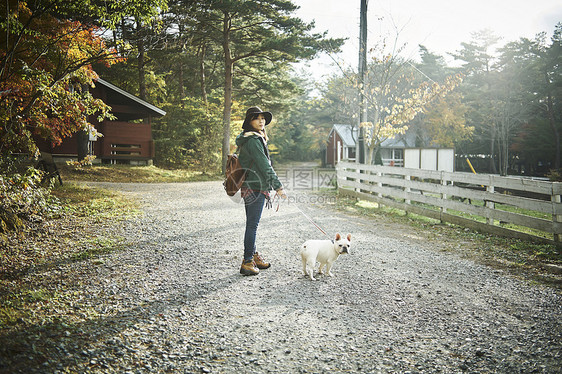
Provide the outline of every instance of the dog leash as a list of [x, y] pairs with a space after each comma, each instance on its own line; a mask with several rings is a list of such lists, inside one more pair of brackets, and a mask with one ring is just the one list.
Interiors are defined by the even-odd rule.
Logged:
[[330, 239], [329, 235], [317, 224], [304, 212], [302, 211], [298, 205], [296, 205], [296, 207], [303, 215], [306, 218], [310, 221], [313, 226], [314, 226], [329, 239]]
[[[295, 205], [295, 206], [304, 217], [315, 227], [323, 234], [329, 239], [330, 239], [329, 235], [310, 217], [297, 205]], [[277, 192], [272, 200], [275, 201], [275, 198], [279, 198], [279, 200], [277, 203], [276, 211], [280, 210], [279, 209], [280, 199], [282, 199], [278, 196]]]

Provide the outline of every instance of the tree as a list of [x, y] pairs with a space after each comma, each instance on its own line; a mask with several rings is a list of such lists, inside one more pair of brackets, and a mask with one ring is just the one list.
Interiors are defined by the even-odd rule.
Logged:
[[419, 144], [425, 147], [435, 145], [442, 147], [453, 147], [461, 142], [471, 138], [474, 128], [466, 125], [466, 120], [465, 115], [467, 110], [466, 106], [462, 104], [462, 95], [458, 92], [451, 92], [445, 96], [437, 99], [425, 113], [423, 122], [425, 138], [423, 144]]
[[540, 33], [536, 37], [530, 44], [525, 39], [521, 39], [520, 44], [527, 45], [525, 57], [531, 55], [531, 60], [527, 64], [528, 69], [524, 69], [527, 74], [522, 75], [528, 77], [529, 73], [534, 73], [533, 84], [529, 86], [527, 97], [532, 98], [532, 102], [539, 112], [537, 114], [541, 115], [547, 122], [551, 132], [551, 136], [555, 151], [552, 164], [555, 169], [560, 169], [561, 165], [561, 156], [560, 133], [562, 130], [562, 108], [561, 104], [562, 96], [562, 76], [561, 72], [562, 60], [562, 23], [558, 23], [555, 28], [550, 45], [547, 44], [546, 37], [546, 33]]
[[[561, 92], [560, 87], [561, 81], [559, 72], [561, 59], [559, 33], [560, 25], [558, 25], [551, 40], [551, 44], [547, 41], [546, 33], [540, 33], [533, 39], [522, 38], [517, 41], [509, 42], [502, 48], [498, 49], [499, 53], [497, 60], [493, 65], [493, 70], [488, 73], [488, 98], [490, 105], [489, 117], [494, 126], [495, 139], [500, 175], [507, 175], [514, 160], [511, 151], [517, 149], [520, 155], [524, 154], [529, 155], [521, 146], [523, 134], [529, 134], [528, 130], [533, 127], [537, 134], [546, 132], [539, 129], [538, 125], [547, 125], [550, 131], [550, 136], [543, 148], [545, 155], [548, 149], [554, 149], [553, 156], [548, 161], [554, 169], [560, 169], [560, 132], [561, 116], [559, 103]], [[544, 155], [532, 159], [539, 159], [544, 162]], [[515, 146], [513, 140], [517, 138], [519, 144]]]
[[[119, 20], [112, 24], [113, 47], [117, 49], [121, 56], [125, 57], [127, 61], [134, 65], [137, 77], [135, 91], [142, 100], [148, 100], [147, 77], [148, 51], [160, 48], [164, 45], [168, 35], [163, 30], [160, 14], [166, 11], [167, 7], [167, 0], [153, 0], [145, 2], [136, 0], [129, 0], [123, 4], [119, 3], [115, 3], [116, 8], [123, 12]], [[137, 6], [128, 6], [134, 4]]]
[[[13, 1], [2, 2], [0, 12], [6, 16], [5, 21], [0, 24], [0, 90], [1, 94], [0, 111], [1, 120], [0, 125], [0, 154], [5, 155], [15, 151], [33, 152], [37, 150], [32, 134], [43, 136], [56, 144], [76, 131], [88, 128], [87, 116], [97, 112], [101, 117], [108, 116], [109, 108], [99, 100], [94, 100], [86, 88], [97, 77], [90, 65], [95, 62], [104, 61], [108, 64], [114, 63], [119, 57], [114, 49], [107, 48], [100, 35], [101, 25], [110, 26], [129, 9], [141, 1], [111, 2], [94, 5], [89, 1], [38, 0], [33, 2]], [[143, 2], [148, 8], [154, 2]], [[116, 9], [117, 4], [124, 9]]]
[[342, 39], [324, 39], [325, 34], [311, 34], [313, 24], [307, 24], [298, 18], [290, 16], [298, 8], [291, 1], [285, 0], [212, 1], [208, 0], [204, 3], [208, 11], [200, 13], [198, 23], [198, 28], [204, 31], [213, 38], [213, 42], [222, 46], [222, 52], [224, 73], [223, 124], [222, 161], [223, 169], [230, 149], [230, 135], [233, 98], [233, 81], [236, 66], [247, 60], [252, 60], [256, 63], [273, 63], [278, 67], [282, 64], [299, 60], [313, 58], [319, 51], [338, 49], [342, 43]]
[[498, 161], [500, 175], [507, 175], [510, 167], [511, 159], [510, 149], [513, 138], [521, 126], [528, 117], [529, 105], [522, 105], [524, 88], [520, 76], [522, 72], [520, 68], [513, 65], [506, 60], [511, 60], [504, 52], [496, 66], [496, 71], [490, 75], [492, 86], [490, 90], [491, 96], [491, 103], [493, 107], [492, 116], [492, 120], [496, 128], [497, 157]]
[[419, 114], [426, 110], [433, 101], [442, 97], [461, 83], [461, 75], [452, 75], [444, 79], [443, 83], [423, 81], [420, 83], [416, 82], [415, 75], [416, 71], [411, 62], [400, 57], [401, 48], [397, 48], [395, 38], [395, 44], [391, 52], [385, 52], [385, 45], [373, 50], [378, 56], [374, 56], [368, 70], [368, 81], [364, 88], [366, 97], [369, 104], [368, 111], [371, 121], [359, 124], [366, 129], [366, 143], [368, 151], [366, 162], [371, 163], [376, 159], [376, 155], [381, 144], [385, 140], [404, 133], [408, 128], [408, 124]]
[[494, 61], [493, 48], [501, 39], [490, 30], [486, 29], [471, 34], [472, 40], [467, 43], [461, 43], [462, 49], [451, 55], [457, 60], [464, 61], [461, 70], [466, 77], [461, 88], [464, 98], [464, 102], [469, 109], [467, 113], [468, 125], [474, 127], [474, 139], [476, 144], [471, 144], [473, 153], [484, 153], [490, 156], [489, 172], [497, 173], [496, 160], [496, 147], [498, 132], [497, 116], [495, 112], [492, 90], [493, 86], [492, 78]]
[[[466, 125], [466, 113], [468, 109], [463, 103], [463, 98], [461, 93], [456, 90], [438, 99], [424, 111], [416, 116], [416, 117], [409, 125], [410, 129], [416, 132], [416, 146], [421, 147], [437, 146], [448, 147], [456, 147], [463, 141], [469, 139], [472, 135], [474, 128]], [[416, 77], [416, 82], [432, 82], [445, 80], [447, 76], [452, 74], [455, 70], [447, 67], [442, 56], [432, 53], [425, 46], [420, 46], [420, 51], [421, 63], [415, 65]]]
[[552, 139], [552, 136], [546, 119], [537, 119], [536, 122], [528, 123], [524, 123], [514, 137], [509, 149], [518, 157], [518, 171], [527, 175], [544, 175], [549, 170], [544, 168], [554, 159], [556, 152]]
[[16, 151], [35, 152], [35, 144], [32, 135], [37, 134], [49, 139], [56, 145], [65, 137], [87, 126], [85, 115], [101, 110], [103, 115], [107, 114], [107, 108], [100, 100], [94, 100], [83, 87], [95, 78], [95, 74], [89, 67], [92, 62], [99, 60], [114, 61], [115, 57], [114, 52], [105, 48], [102, 40], [96, 34], [96, 29], [84, 25], [77, 21], [60, 20], [51, 15], [44, 9], [31, 9], [21, 2], [16, 9], [8, 8], [1, 9], [4, 14], [8, 14], [8, 21], [2, 25], [3, 36], [0, 60], [0, 89], [2, 96], [0, 111], [2, 118], [0, 132], [2, 139], [0, 146], [0, 153], [4, 155]]
[[[169, 10], [163, 17], [166, 26], [165, 33], [170, 36], [165, 53], [169, 54], [174, 70], [177, 70], [177, 82], [179, 96], [185, 98], [187, 85], [191, 90], [192, 94], [198, 92], [206, 106], [208, 102], [208, 93], [218, 86], [217, 79], [217, 67], [223, 60], [219, 57], [222, 51], [221, 45], [214, 42], [212, 35], [209, 31], [208, 26], [210, 19], [209, 13], [213, 11], [206, 2], [190, 0], [181, 0], [171, 4]], [[198, 76], [198, 81], [191, 80]], [[208, 76], [212, 81], [208, 83]]]
[[211, 103], [204, 104], [202, 98], [185, 97], [178, 106], [175, 102], [166, 103], [163, 107], [168, 113], [158, 121], [154, 123], [153, 132], [156, 152], [155, 161], [158, 165], [166, 167], [181, 167], [187, 165], [195, 166], [202, 171], [210, 174], [216, 171], [220, 155], [215, 144], [219, 143], [220, 127], [220, 120], [213, 116], [214, 111], [220, 110], [220, 105]]

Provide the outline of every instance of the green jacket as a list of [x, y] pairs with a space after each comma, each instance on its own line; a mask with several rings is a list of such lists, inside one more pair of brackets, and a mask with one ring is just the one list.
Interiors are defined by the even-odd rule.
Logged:
[[239, 160], [243, 168], [248, 169], [243, 187], [259, 191], [266, 191], [277, 190], [283, 186], [272, 167], [267, 146], [264, 139], [260, 136], [254, 133], [246, 133], [242, 132], [236, 139], [236, 145], [238, 146]]

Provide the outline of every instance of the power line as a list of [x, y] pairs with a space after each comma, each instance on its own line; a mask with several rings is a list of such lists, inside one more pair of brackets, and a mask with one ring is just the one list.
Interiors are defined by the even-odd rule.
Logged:
[[425, 77], [433, 83], [436, 84], [438, 83], [436, 82], [428, 76], [423, 72], [420, 70], [408, 60], [406, 60], [406, 64], [407, 63], [413, 68]]

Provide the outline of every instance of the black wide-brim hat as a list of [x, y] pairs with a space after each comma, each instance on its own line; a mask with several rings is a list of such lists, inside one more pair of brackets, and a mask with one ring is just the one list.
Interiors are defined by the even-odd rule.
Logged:
[[265, 118], [266, 122], [265, 123], [266, 127], [272, 120], [272, 113], [267, 111], [263, 111], [258, 107], [250, 107], [246, 112], [246, 114], [244, 122], [242, 128], [245, 129], [250, 129], [250, 121], [258, 115], [263, 114]]

